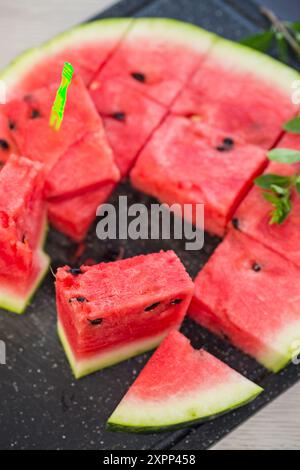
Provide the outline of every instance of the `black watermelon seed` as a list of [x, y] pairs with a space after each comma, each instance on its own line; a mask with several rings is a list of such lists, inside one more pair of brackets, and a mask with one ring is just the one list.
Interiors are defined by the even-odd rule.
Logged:
[[26, 241], [26, 236], [27, 235], [23, 234], [22, 239], [22, 240], [23, 245]]
[[122, 112], [119, 112], [112, 114], [112, 116], [115, 120], [120, 121], [120, 122], [125, 121], [126, 117], [126, 114]]
[[6, 151], [9, 150], [9, 146], [10, 147], [7, 141], [3, 139], [0, 139], [0, 147], [1, 149]]
[[177, 305], [179, 304], [184, 300], [179, 298], [177, 299], [175, 299], [170, 302], [172, 306], [173, 305]]
[[232, 147], [234, 144], [234, 140], [232, 138], [228, 137], [226, 138], [224, 138], [223, 142], [225, 146]]
[[144, 309], [146, 312], [153, 310], [160, 305], [160, 302], [155, 302], [157, 303], [154, 303]]
[[8, 125], [10, 130], [14, 130], [16, 129], [16, 125], [15, 122], [14, 122], [10, 120], [9, 119], [9, 123]]
[[257, 272], [261, 271], [262, 267], [257, 263], [253, 263], [252, 267], [253, 271]]
[[88, 302], [88, 301], [85, 297], [81, 296], [77, 296], [79, 297], [73, 297], [69, 299], [69, 301], [70, 303], [76, 301], [80, 303]]
[[88, 320], [91, 325], [100, 325], [103, 321], [103, 319], [99, 318], [97, 319], [92, 320], [88, 319]]
[[232, 221], [232, 226], [237, 230], [239, 230], [239, 219], [237, 218], [233, 218]]
[[146, 77], [143, 73], [135, 72], [130, 75], [136, 80], [142, 83], [145, 83], [146, 79]]
[[72, 268], [68, 270], [68, 274], [69, 273], [73, 275], [77, 275], [82, 274], [82, 272], [80, 268]]
[[39, 111], [40, 110], [34, 109], [33, 109], [31, 113], [31, 119], [35, 119], [40, 117], [41, 115]]

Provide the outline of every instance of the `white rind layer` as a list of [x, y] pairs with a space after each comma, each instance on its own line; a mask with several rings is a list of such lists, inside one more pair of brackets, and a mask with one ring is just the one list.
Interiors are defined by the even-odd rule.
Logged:
[[111, 416], [108, 421], [108, 425], [123, 428], [134, 428], [144, 430], [155, 428], [173, 427], [184, 423], [188, 423], [199, 420], [205, 420], [238, 407], [250, 401], [263, 391], [262, 388], [245, 378], [234, 374], [234, 377], [226, 383], [215, 386], [207, 390], [194, 390], [188, 394], [181, 395], [179, 394], [154, 401], [150, 401], [133, 397], [124, 398]]
[[156, 336], [129, 343], [120, 347], [116, 347], [101, 353], [97, 353], [88, 359], [83, 359], [79, 360], [75, 357], [62, 324], [58, 319], [57, 329], [59, 337], [64, 349], [75, 378], [79, 379], [87, 375], [116, 364], [125, 360], [152, 349], [158, 346], [167, 335], [171, 329], [169, 329]]
[[0, 308], [19, 314], [23, 313], [30, 301], [30, 300], [40, 284], [48, 270], [50, 262], [50, 258], [42, 251], [39, 251], [37, 255], [39, 258], [40, 266], [40, 270], [37, 277], [30, 290], [23, 296], [16, 295], [15, 290], [11, 289], [0, 287]]

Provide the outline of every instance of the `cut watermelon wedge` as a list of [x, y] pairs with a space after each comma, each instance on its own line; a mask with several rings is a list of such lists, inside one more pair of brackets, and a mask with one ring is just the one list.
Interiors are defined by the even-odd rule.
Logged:
[[78, 243], [84, 240], [91, 224], [96, 217], [97, 208], [108, 199], [115, 186], [114, 184], [107, 184], [94, 189], [90, 189], [72, 197], [60, 198], [53, 198], [48, 201], [48, 216], [49, 220], [54, 227]]
[[298, 72], [265, 55], [241, 45], [220, 38], [210, 52], [209, 56], [201, 66], [191, 81], [176, 101], [173, 107], [175, 113], [186, 116], [197, 115], [203, 123], [222, 129], [230, 137], [239, 137], [252, 144], [268, 149], [275, 143], [282, 131], [282, 124], [296, 114], [298, 106], [292, 104], [291, 95], [292, 83], [300, 78]]
[[0, 174], [0, 307], [22, 314], [26, 306], [48, 268], [49, 258], [42, 252], [42, 244], [44, 240], [46, 227], [46, 209], [43, 197], [44, 176], [41, 165], [22, 157], [11, 156]]
[[204, 268], [198, 275], [195, 282], [195, 293], [189, 311], [190, 316], [201, 325], [220, 335], [224, 335], [235, 345], [246, 353], [251, 355], [267, 368], [275, 372], [283, 368], [292, 358], [295, 351], [295, 344], [299, 341], [300, 333], [299, 288], [300, 278], [300, 270], [296, 265], [243, 234], [235, 231], [231, 231], [217, 249]]
[[202, 349], [198, 351], [193, 349], [188, 339], [176, 331], [172, 331], [162, 343], [146, 365], [108, 421], [108, 428], [115, 431], [136, 432], [161, 432], [192, 425], [200, 421], [211, 419], [219, 415], [241, 406], [251, 401], [261, 393], [263, 389], [247, 379]]
[[[267, 163], [265, 152], [257, 147], [246, 145], [243, 141], [230, 139], [226, 134], [187, 118], [170, 116], [156, 132], [149, 143], [144, 149], [131, 173], [132, 184], [138, 189], [156, 197], [161, 201], [169, 205], [180, 204], [184, 213], [184, 204], [190, 204], [194, 206], [201, 203], [205, 204], [205, 230], [220, 236], [224, 235], [226, 225], [237, 206], [252, 185], [253, 178], [263, 170]], [[193, 218], [192, 222], [196, 224], [200, 222]]]
[[17, 58], [13, 63], [0, 73], [0, 79], [5, 82], [7, 89], [7, 99], [9, 100], [18, 95], [26, 94], [32, 91], [49, 85], [60, 80], [64, 62], [70, 62], [73, 66], [76, 74], [79, 74], [83, 77], [85, 84], [89, 84], [95, 74], [108, 58], [115, 49], [129, 28], [132, 20], [128, 19], [106, 19], [85, 24], [72, 29], [56, 37], [39, 48], [29, 50]]
[[114, 80], [107, 80], [91, 87], [90, 92], [93, 100], [103, 120], [108, 140], [113, 150], [117, 164], [120, 170], [122, 177], [126, 175], [132, 166], [139, 152], [154, 130], [160, 123], [167, 112], [165, 108], [146, 97], [138, 91], [128, 85], [125, 80], [118, 79]]
[[168, 107], [175, 97], [207, 54], [216, 38], [216, 36], [196, 26], [171, 19], [155, 18], [142, 18], [134, 21], [131, 29], [109, 61], [105, 65], [93, 82], [92, 88], [96, 88], [98, 84], [115, 81], [121, 78], [130, 87], [135, 87], [138, 92], [142, 93]]
[[78, 270], [73, 271], [69, 267], [59, 268], [56, 277], [56, 283], [58, 318], [58, 332], [75, 376], [79, 378], [83, 376], [109, 366], [157, 346], [170, 330], [179, 327], [189, 305], [193, 291], [193, 284], [180, 261], [172, 250], [109, 263], [103, 263], [93, 266], [83, 266]]

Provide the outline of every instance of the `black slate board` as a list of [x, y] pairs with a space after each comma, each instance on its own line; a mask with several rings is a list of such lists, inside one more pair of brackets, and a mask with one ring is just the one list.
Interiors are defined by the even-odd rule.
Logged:
[[[276, 376], [271, 374], [253, 360], [187, 319], [182, 329], [196, 347], [202, 346], [242, 373], [265, 387], [265, 392], [253, 403], [241, 409], [191, 429], [157, 435], [142, 435], [116, 434], [105, 431], [106, 420], [149, 357], [151, 353], [143, 355], [78, 381], [74, 380], [56, 335], [56, 320], [53, 277], [49, 274], [24, 316], [20, 317], [0, 312], [0, 339], [7, 343], [7, 366], [0, 365], [0, 449], [177, 449], [206, 449], [270, 401], [292, 385], [300, 378], [300, 368], [292, 364]], [[98, 17], [127, 16], [166, 16], [192, 22], [226, 37], [235, 40], [257, 31], [266, 24], [251, 1], [227, 0], [124, 0]], [[171, 248], [177, 252], [192, 276], [198, 272], [218, 244], [219, 240], [206, 235], [204, 249], [199, 253], [185, 252], [184, 242], [176, 241], [119, 242], [103, 243], [96, 238], [94, 225], [87, 239], [87, 248], [80, 262], [92, 257], [97, 262], [112, 259], [121, 246], [125, 249], [125, 257]], [[53, 269], [65, 263], [74, 264], [75, 245], [51, 228], [47, 243], [47, 251], [51, 256]], [[124, 182], [110, 200], [115, 203], [119, 195], [129, 195], [129, 201], [151, 204], [151, 199], [133, 190], [128, 183]]]

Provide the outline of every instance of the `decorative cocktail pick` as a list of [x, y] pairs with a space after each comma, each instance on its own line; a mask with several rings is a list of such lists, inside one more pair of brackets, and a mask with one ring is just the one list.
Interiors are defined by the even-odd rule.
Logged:
[[61, 83], [56, 95], [54, 103], [52, 107], [50, 118], [50, 124], [49, 122], [50, 127], [57, 131], [60, 129], [63, 118], [67, 97], [67, 92], [73, 76], [73, 68], [71, 64], [66, 62], [63, 69], [62, 74]]

